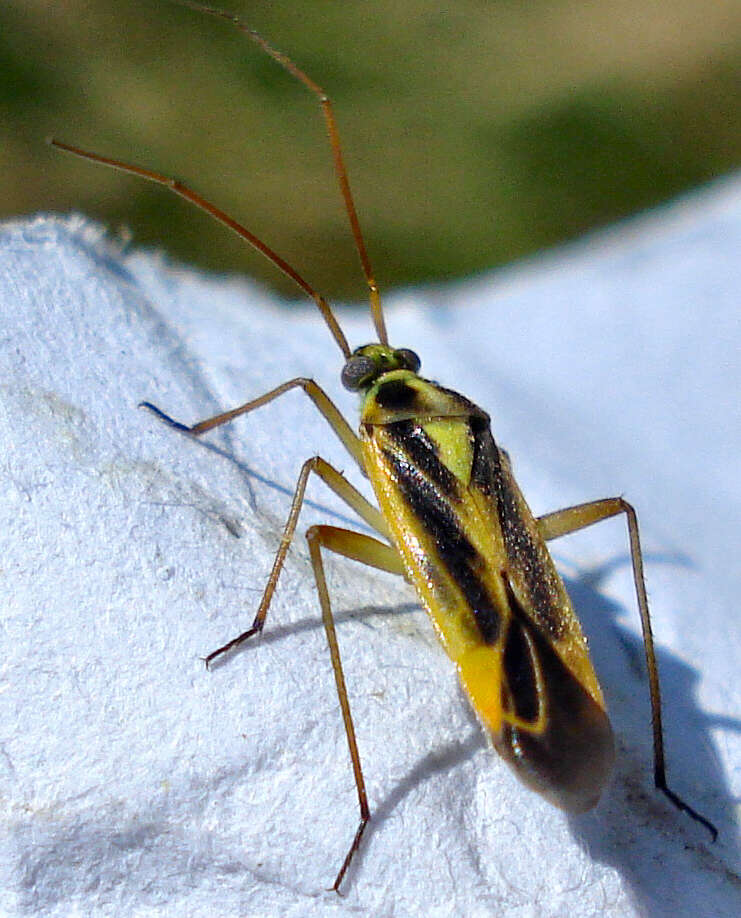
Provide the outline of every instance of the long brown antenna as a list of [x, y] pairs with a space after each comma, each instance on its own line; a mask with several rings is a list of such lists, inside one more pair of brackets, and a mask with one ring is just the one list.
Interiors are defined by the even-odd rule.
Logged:
[[173, 0], [178, 4], [206, 14], [212, 15], [229, 21], [245, 34], [287, 71], [315, 95], [321, 105], [332, 150], [335, 170], [350, 223], [356, 247], [366, 279], [369, 291], [372, 319], [380, 343], [387, 345], [388, 340], [378, 287], [374, 278], [357, 215], [342, 152], [339, 134], [330, 99], [321, 87], [316, 83], [287, 56], [273, 47], [257, 32], [246, 24], [236, 15], [190, 0]]
[[246, 241], [269, 260], [288, 277], [296, 283], [316, 304], [345, 358], [349, 357], [351, 353], [347, 340], [324, 297], [320, 294], [289, 264], [258, 237], [219, 208], [176, 179], [139, 166], [103, 156], [77, 147], [49, 137], [47, 143], [57, 148], [82, 158], [114, 168], [162, 185], [203, 210], [218, 220]]

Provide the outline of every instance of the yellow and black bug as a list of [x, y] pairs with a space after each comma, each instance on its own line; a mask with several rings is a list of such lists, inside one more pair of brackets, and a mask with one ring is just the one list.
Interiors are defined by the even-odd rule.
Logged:
[[324, 113], [339, 184], [370, 293], [371, 313], [378, 341], [351, 350], [327, 303], [301, 275], [255, 235], [191, 189], [167, 176], [53, 140], [56, 147], [164, 185], [227, 225], [267, 257], [314, 300], [345, 358], [341, 383], [361, 396], [360, 434], [356, 434], [323, 390], [309, 378], [295, 378], [244, 404], [191, 426], [181, 425], [149, 402], [141, 403], [174, 428], [196, 437], [268, 403], [293, 388], [303, 388], [371, 483], [380, 509], [372, 505], [342, 474], [318, 456], [304, 462], [269, 579], [251, 628], [205, 657], [210, 662], [261, 632], [295, 530], [309, 476], [315, 472], [381, 539], [329, 525], [311, 526], [307, 537], [359, 799], [360, 823], [332, 887], [338, 891], [368, 822], [370, 813], [322, 562], [322, 548], [406, 578], [414, 586], [444, 648], [457, 667], [460, 681], [495, 748], [528, 786], [565, 811], [578, 814], [595, 806], [609, 777], [614, 759], [613, 737], [602, 693], [578, 619], [545, 542], [618, 514], [625, 514], [649, 677], [652, 718], [655, 786], [677, 807], [705, 826], [715, 839], [716, 828], [668, 788], [665, 772], [659, 683], [646, 594], [637, 520], [633, 507], [620, 497], [598, 500], [534, 518], [513, 477], [509, 457], [492, 439], [489, 415], [466, 398], [419, 375], [420, 361], [413, 351], [390, 346], [379, 297], [354, 206], [331, 103], [322, 89], [291, 61], [233, 15], [186, 0], [185, 5], [232, 22], [317, 97]]

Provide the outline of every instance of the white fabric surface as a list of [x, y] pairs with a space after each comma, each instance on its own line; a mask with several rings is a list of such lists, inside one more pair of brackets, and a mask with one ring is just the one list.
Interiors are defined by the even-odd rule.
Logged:
[[[455, 285], [388, 296], [391, 342], [420, 352], [423, 373], [468, 395], [491, 413], [494, 435], [509, 451], [534, 512], [623, 493], [639, 510], [665, 701], [669, 782], [719, 826], [718, 843], [652, 791], [648, 700], [624, 521], [611, 521], [552, 545], [589, 636], [618, 739], [615, 779], [594, 813], [570, 819], [519, 785], [483, 738], [409, 586], [340, 558], [326, 563], [374, 819], [340, 898], [327, 892], [357, 825], [355, 791], [303, 536], [291, 551], [263, 638], [209, 673], [198, 659], [250, 624], [272, 559], [302, 459], [317, 453], [362, 480], [309, 400], [299, 391], [195, 443], [135, 407], [148, 398], [188, 423], [301, 375], [314, 375], [355, 421], [354, 399], [339, 386], [340, 355], [310, 304], [278, 309], [273, 297], [250, 282], [202, 277], [149, 254], [123, 252], [82, 220], [39, 219], [0, 227], [0, 302], [3, 649], [0, 667], [0, 915], [295, 916], [363, 914], [383, 916], [739, 915], [738, 828], [741, 787], [739, 575], [741, 182], [736, 178], [668, 208], [538, 259]], [[352, 514], [315, 480], [300, 523], [352, 520]], [[339, 310], [352, 347], [372, 338], [366, 313]]]

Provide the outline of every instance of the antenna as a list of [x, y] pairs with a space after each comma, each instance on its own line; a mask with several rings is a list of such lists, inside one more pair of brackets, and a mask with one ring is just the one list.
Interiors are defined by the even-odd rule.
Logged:
[[211, 215], [245, 240], [269, 260], [314, 300], [330, 331], [346, 359], [352, 354], [344, 335], [325, 298], [320, 294], [290, 265], [266, 244], [249, 230], [230, 216], [177, 179], [156, 172], [139, 166], [103, 156], [60, 141], [54, 138], [48, 138], [46, 142], [57, 148], [93, 162], [105, 165], [120, 171], [135, 175], [164, 186]]
[[380, 343], [389, 345], [378, 287], [374, 278], [356, 210], [343, 157], [339, 134], [331, 101], [323, 89], [304, 72], [287, 56], [273, 47], [257, 32], [236, 15], [189, 0], [173, 0], [178, 4], [206, 14], [227, 20], [244, 33], [266, 53], [316, 96], [322, 108], [333, 156], [335, 170], [357, 250], [369, 290], [372, 320]]

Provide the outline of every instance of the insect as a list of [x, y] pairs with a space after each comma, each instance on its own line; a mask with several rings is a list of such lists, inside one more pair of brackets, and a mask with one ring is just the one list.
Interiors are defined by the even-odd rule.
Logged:
[[182, 183], [156, 172], [52, 140], [57, 148], [163, 185], [215, 217], [257, 249], [313, 299], [344, 358], [341, 383], [361, 396], [360, 427], [357, 435], [324, 391], [309, 378], [293, 378], [259, 397], [188, 427], [148, 402], [141, 403], [171, 427], [196, 437], [265, 405], [292, 389], [302, 388], [371, 483], [379, 506], [372, 505], [344, 475], [318, 456], [303, 463], [273, 566], [251, 627], [205, 657], [207, 665], [261, 632], [297, 525], [308, 480], [313, 473], [354, 510], [376, 536], [328, 525], [313, 525], [306, 533], [355, 780], [360, 814], [358, 827], [332, 886], [338, 892], [371, 816], [323, 567], [322, 551], [328, 551], [404, 577], [413, 585], [481, 723], [499, 753], [525, 784], [565, 811], [579, 814], [595, 806], [608, 780], [614, 761], [613, 736], [603, 696], [577, 617], [545, 543], [621, 513], [626, 519], [648, 672], [651, 703], [655, 786], [677, 807], [717, 836], [715, 827], [669, 788], [666, 778], [659, 680], [645, 586], [637, 517], [632, 506], [620, 497], [597, 500], [534, 518], [515, 481], [508, 454], [494, 443], [487, 413], [461, 395], [419, 375], [420, 360], [412, 350], [390, 346], [380, 299], [357, 216], [330, 98], [307, 74], [234, 15], [187, 0], [180, 0], [188, 7], [231, 22], [318, 98], [325, 119], [338, 182], [369, 291], [370, 309], [377, 341], [351, 350], [327, 302], [298, 272], [252, 232]]

